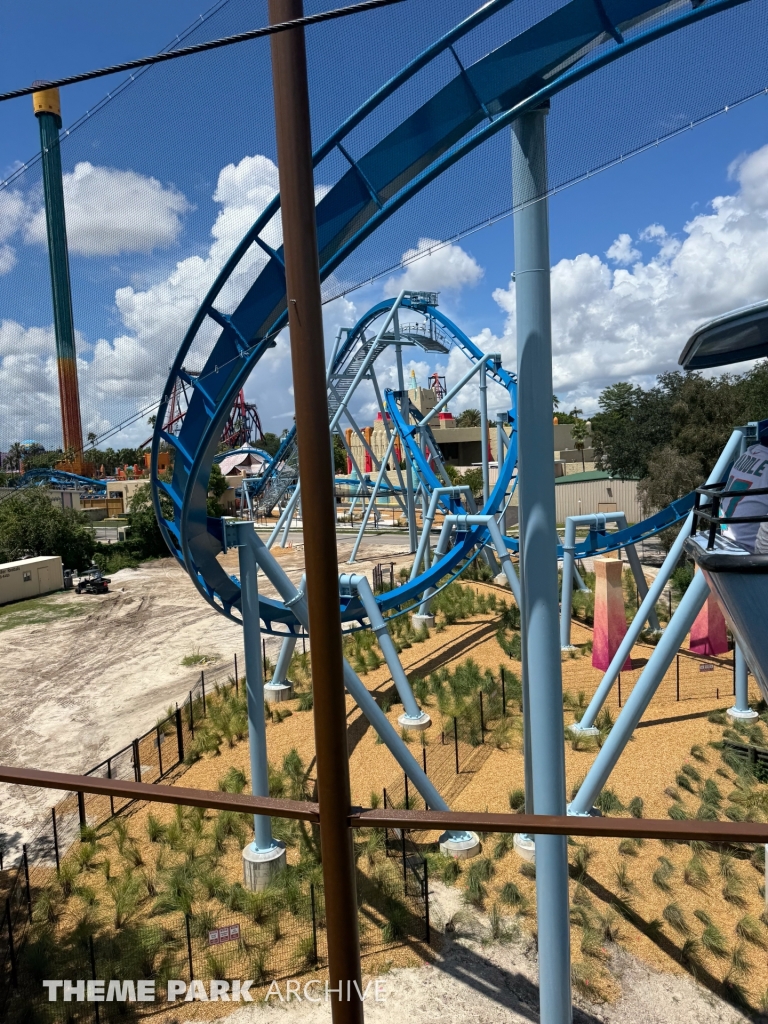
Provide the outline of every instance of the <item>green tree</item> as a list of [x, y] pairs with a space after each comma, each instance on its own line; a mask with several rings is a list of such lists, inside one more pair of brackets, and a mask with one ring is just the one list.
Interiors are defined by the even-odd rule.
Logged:
[[471, 487], [473, 496], [477, 499], [481, 499], [483, 494], [483, 476], [481, 468], [477, 467], [469, 469], [458, 478], [458, 484]]
[[456, 425], [459, 427], [479, 427], [481, 420], [480, 410], [469, 408], [460, 413], [456, 420]]
[[274, 456], [277, 452], [280, 446], [281, 440], [277, 435], [271, 432], [265, 432], [258, 443], [258, 447], [267, 452], [270, 456]]
[[648, 474], [638, 483], [638, 492], [644, 516], [649, 516], [688, 493], [703, 482], [705, 476], [702, 472], [700, 459], [694, 455], [684, 455], [675, 447], [668, 445], [655, 450], [648, 463]]
[[90, 565], [96, 546], [93, 532], [89, 527], [86, 515], [53, 502], [49, 490], [42, 488], [24, 488], [0, 502], [0, 560], [9, 561], [28, 556], [59, 555], [65, 568], [82, 569]]
[[347, 473], [347, 453], [341, 439], [337, 434], [333, 434], [333, 445], [334, 467], [335, 472], [344, 475]]
[[[137, 559], [167, 556], [168, 548], [158, 525], [152, 501], [150, 483], [138, 487], [129, 505], [129, 523], [130, 529], [128, 546]], [[162, 494], [160, 499], [163, 515], [169, 520], [173, 518], [173, 511], [171, 500]]]
[[589, 429], [585, 421], [577, 419], [572, 426], [571, 430], [571, 434], [575, 448], [581, 453], [582, 463], [582, 470], [585, 471], [584, 450], [588, 436], [590, 438]]
[[211, 468], [211, 474], [209, 480], [207, 506], [207, 512], [209, 516], [216, 517], [220, 517], [224, 515], [225, 511], [220, 504], [219, 500], [229, 487], [228, 483], [222, 474], [219, 465], [214, 463]]
[[24, 457], [24, 448], [19, 442], [15, 442], [10, 445], [2, 464], [10, 471], [18, 471], [22, 460]]

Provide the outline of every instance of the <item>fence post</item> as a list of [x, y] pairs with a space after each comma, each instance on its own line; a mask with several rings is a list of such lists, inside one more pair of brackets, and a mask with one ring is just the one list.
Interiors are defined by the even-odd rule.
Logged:
[[404, 782], [405, 800], [406, 810], [410, 809], [409, 808], [409, 795], [408, 778], [407, 773], [404, 772]]
[[[388, 830], [385, 826], [384, 831], [385, 857], [389, 856], [388, 855]], [[385, 787], [382, 789], [383, 795], [383, 807], [386, 811], [387, 807], [387, 791]]]
[[676, 699], [679, 703], [680, 699], [680, 659], [678, 654], [676, 657]]
[[10, 898], [6, 898], [5, 906], [8, 929], [9, 956], [10, 960], [12, 981], [14, 988], [18, 988], [18, 982], [15, 951], [12, 922], [11, 905]]
[[205, 717], [207, 714], [206, 702], [204, 670], [201, 670], [201, 678], [202, 700], [203, 716]]
[[736, 650], [734, 646], [733, 657], [733, 669], [732, 673], [733, 683], [733, 695], [736, 696]]
[[[115, 813], [114, 802], [114, 795], [110, 793], [110, 816], [114, 817]], [[111, 758], [107, 758], [107, 778], [110, 779], [112, 778], [111, 767]]]
[[427, 763], [426, 748], [425, 744], [422, 748], [422, 754], [423, 770], [425, 775], [427, 775]]
[[505, 680], [505, 672], [502, 666], [500, 671], [501, 677], [502, 703], [502, 713], [503, 717], [506, 717], [506, 703]]
[[310, 883], [310, 890], [311, 907], [312, 919], [313, 948], [314, 956], [314, 962], [317, 963], [318, 959], [317, 934], [316, 912], [315, 895], [315, 890], [314, 883]]
[[[87, 820], [85, 806], [85, 798], [84, 793], [80, 792], [77, 795], [79, 822], [81, 832], [83, 827], [87, 826]], [[81, 841], [84, 841], [82, 835], [81, 835]]]
[[456, 774], [459, 774], [459, 763], [458, 740], [457, 723], [457, 719], [456, 717], [453, 718], [454, 734], [455, 756], [455, 770]]
[[622, 706], [621, 687], [621, 672], [618, 673], [618, 705], [620, 709]]
[[27, 903], [29, 920], [32, 921], [32, 905], [30, 881], [27, 848], [27, 844], [23, 844], [22, 848], [23, 856], [23, 862], [26, 887], [26, 899]]
[[237, 696], [239, 694], [238, 673], [237, 659], [237, 655], [235, 652], [234, 657], [234, 668], [235, 690]]
[[178, 758], [178, 763], [181, 764], [184, 759], [183, 726], [181, 710], [177, 706], [175, 712], [177, 738]]
[[483, 695], [482, 690], [479, 690], [479, 701], [480, 717], [481, 739], [481, 743], [484, 743], [484, 735], [485, 729], [484, 716]]
[[194, 980], [192, 949], [191, 939], [190, 922], [189, 915], [185, 914], [186, 935], [189, 967], [190, 981]]
[[264, 638], [262, 638], [262, 645], [263, 667], [263, 675], [265, 682], [267, 678], [267, 663], [266, 646], [266, 642]]
[[[92, 975], [93, 981], [97, 980], [95, 958], [95, 954], [93, 936], [89, 934], [89, 947]], [[94, 1001], [94, 1008], [96, 1024], [99, 1024], [100, 1019], [99, 1014], [99, 1006], [98, 1002]]]
[[156, 732], [156, 741], [158, 753], [159, 771], [159, 777], [162, 777], [163, 773], [163, 769], [161, 747], [161, 734], [159, 725], [157, 725], [155, 730]]
[[190, 689], [189, 694], [189, 723], [191, 734], [192, 739], [194, 739], [194, 731], [193, 708], [193, 703], [192, 692]]
[[51, 809], [54, 849], [57, 875], [59, 873], [60, 867], [60, 861], [57, 830], [56, 811], [55, 804]]
[[401, 827], [401, 839], [402, 853], [403, 869], [404, 891], [407, 895], [407, 870], [406, 847], [406, 830]]
[[427, 860], [424, 858], [423, 863], [424, 906], [425, 908], [425, 936], [427, 945], [431, 945], [430, 909], [429, 904], [429, 888], [428, 865]]

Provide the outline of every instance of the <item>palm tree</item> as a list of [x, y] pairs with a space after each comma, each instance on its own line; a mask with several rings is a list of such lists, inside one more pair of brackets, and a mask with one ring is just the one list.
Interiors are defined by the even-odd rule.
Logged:
[[479, 410], [469, 408], [471, 409], [465, 409], [458, 417], [455, 424], [459, 427], [480, 427], [481, 415]]
[[585, 471], [584, 449], [586, 441], [589, 436], [588, 422], [577, 419], [571, 428], [571, 433], [576, 450], [581, 451], [582, 465], [582, 471]]
[[9, 448], [4, 461], [5, 467], [12, 471], [18, 471], [24, 456], [24, 448], [20, 442], [14, 442]]

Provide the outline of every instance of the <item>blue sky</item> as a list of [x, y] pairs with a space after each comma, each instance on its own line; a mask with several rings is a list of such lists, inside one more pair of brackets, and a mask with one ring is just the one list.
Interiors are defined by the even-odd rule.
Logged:
[[[673, 368], [691, 325], [728, 308], [766, 297], [768, 272], [762, 270], [768, 238], [768, 198], [758, 186], [768, 166], [766, 100], [760, 97], [554, 196], [550, 201], [556, 388], [565, 401], [593, 411], [600, 388], [625, 376], [647, 385], [660, 370]], [[143, 297], [168, 284], [178, 261], [192, 254], [207, 257], [212, 225], [224, 222], [232, 204], [224, 194], [224, 177], [236, 193], [248, 174], [268, 191], [274, 175], [266, 142], [258, 152], [236, 150], [211, 157], [199, 175], [179, 181], [181, 162], [165, 175], [141, 164], [141, 154], [120, 155], [113, 139], [113, 150], [102, 149], [103, 165], [124, 175], [136, 171], [157, 176], [162, 241], [148, 258], [109, 262], [90, 240], [78, 242], [81, 262], [75, 291], [109, 295], [128, 281], [128, 292], [103, 353], [112, 359], [119, 351], [114, 338], [121, 335], [124, 380], [142, 377], [140, 360], [147, 352], [130, 344]], [[206, 9], [192, 0], [133, 0], [130, 10], [92, 0], [65, 3], [42, 0], [33, 9], [7, 4], [0, 9], [0, 90], [158, 51]], [[466, 332], [504, 354], [505, 365], [514, 368], [513, 226], [509, 217], [402, 271], [330, 305], [325, 319], [330, 334], [338, 323], [351, 323], [372, 303], [407, 280], [418, 288], [434, 280], [444, 306]], [[0, 105], [0, 177], [36, 152], [39, 137], [29, 97]], [[286, 344], [275, 352], [266, 389], [252, 382], [248, 389], [259, 404], [268, 428], [280, 430], [290, 421], [291, 401]], [[13, 314], [21, 329], [17, 344], [42, 350], [51, 343], [45, 305], [34, 307], [23, 287], [0, 296], [0, 320]], [[64, 122], [69, 125], [104, 96], [114, 80], [107, 79], [68, 88], [63, 92]], [[195, 215], [203, 226], [190, 241], [181, 229]], [[233, 247], [239, 222], [223, 233], [216, 244]], [[103, 409], [94, 430], [116, 421], [114, 415]], [[37, 247], [36, 273], [44, 271], [44, 250]], [[711, 206], [716, 197], [732, 197], [729, 204]], [[746, 236], [738, 226], [748, 223], [757, 228]], [[449, 362], [443, 372], [458, 374], [460, 367]], [[470, 390], [459, 405], [477, 401]], [[238, 216], [245, 218], [249, 208], [243, 199]], [[418, 376], [433, 366], [415, 363]], [[263, 4], [254, 5], [254, 18], [262, 16]], [[51, 413], [56, 394], [48, 385]], [[322, 110], [317, 123], [335, 115]], [[31, 248], [22, 251], [33, 266]]]

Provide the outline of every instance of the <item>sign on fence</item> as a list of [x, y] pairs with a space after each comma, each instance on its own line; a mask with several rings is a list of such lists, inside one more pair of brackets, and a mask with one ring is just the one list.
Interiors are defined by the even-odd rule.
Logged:
[[232, 924], [232, 925], [210, 930], [208, 933], [208, 939], [209, 945], [215, 945], [240, 939], [240, 924]]
[[701, 663], [699, 666], [699, 672], [713, 672], [715, 668], [714, 664], [708, 663]]

